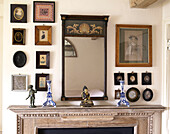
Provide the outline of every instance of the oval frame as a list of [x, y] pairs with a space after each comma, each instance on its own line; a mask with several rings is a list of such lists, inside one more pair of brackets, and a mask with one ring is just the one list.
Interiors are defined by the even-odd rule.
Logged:
[[[150, 88], [146, 88], [143, 92], [143, 96], [142, 94], [144, 100], [147, 101], [151, 101], [153, 97], [153, 92]], [[145, 98], [147, 97], [145, 96], [148, 91], [150, 95], [150, 97], [149, 98]]]
[[[140, 92], [137, 88], [133, 87], [132, 87], [128, 89], [126, 93], [126, 98], [131, 102], [135, 102], [139, 100], [140, 96]], [[130, 94], [131, 91], [135, 91], [137, 95], [136, 96], [135, 98], [130, 98], [129, 94]]]
[[19, 51], [15, 52], [15, 53], [13, 57], [13, 62], [15, 66], [19, 68], [23, 67], [26, 63], [27, 59], [26, 54], [22, 51]]

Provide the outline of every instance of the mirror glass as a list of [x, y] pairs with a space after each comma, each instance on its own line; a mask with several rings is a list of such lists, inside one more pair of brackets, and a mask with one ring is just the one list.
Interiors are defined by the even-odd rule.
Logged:
[[[75, 49], [76, 55], [77, 56], [68, 56], [68, 52], [67, 52], [65, 52], [65, 70], [64, 68], [65, 74], [64, 80], [65, 82], [65, 96], [68, 97], [81, 97], [81, 93], [83, 89], [84, 86], [87, 86], [88, 89], [91, 97], [103, 97], [104, 95], [105, 81], [105, 65], [104, 58], [105, 60], [104, 45], [104, 38], [102, 37], [74, 37], [66, 37], [65, 39], [65, 43], [67, 43], [66, 41], [72, 42], [71, 43], [74, 49], [69, 49], [73, 51], [70, 53], [73, 54]], [[68, 49], [66, 50], [66, 46], [64, 50], [67, 51]], [[70, 48], [72, 47], [67, 47]]]

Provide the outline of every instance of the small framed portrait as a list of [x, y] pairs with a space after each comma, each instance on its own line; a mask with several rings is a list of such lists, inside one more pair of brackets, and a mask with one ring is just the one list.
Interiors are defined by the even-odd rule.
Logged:
[[45, 74], [41, 73], [43, 74], [36, 74], [35, 78], [36, 77], [35, 81], [36, 79], [35, 83], [37, 91], [47, 91], [47, 80], [49, 80], [49, 74]]
[[116, 67], [152, 67], [152, 26], [150, 25], [133, 25], [121, 24], [117, 24], [116, 27]]
[[36, 69], [49, 69], [50, 67], [50, 52], [48, 51], [36, 51]]
[[131, 72], [133, 73], [128, 73], [128, 85], [137, 85], [138, 83], [137, 73]]
[[26, 37], [25, 33], [26, 35], [26, 30], [25, 29], [17, 28], [13, 28], [13, 33], [12, 31], [13, 36], [12, 43], [14, 45], [25, 45], [25, 35]]
[[116, 85], [120, 85], [120, 80], [124, 80], [124, 73], [119, 73], [121, 72], [117, 73], [114, 73], [114, 84]]
[[121, 91], [120, 89], [116, 90], [115, 91], [115, 99], [120, 99]]
[[151, 89], [147, 88], [143, 91], [143, 99], [146, 101], [151, 101], [153, 97], [153, 91]]
[[34, 9], [33, 14], [33, 22], [38, 22], [43, 23], [47, 22], [48, 23], [54, 23], [55, 21], [55, 2], [53, 1], [34, 1], [33, 6], [33, 11]]
[[139, 100], [140, 96], [140, 92], [137, 88], [133, 87], [131, 88], [130, 88], [127, 90], [126, 95], [127, 99], [131, 102], [135, 102]]
[[35, 45], [52, 45], [52, 26], [35, 26]]
[[27, 91], [28, 89], [28, 75], [22, 75], [18, 74], [20, 75], [12, 75], [12, 91]]
[[11, 21], [10, 19], [11, 23], [27, 23], [27, 5], [23, 4], [11, 4]]
[[148, 72], [144, 73], [142, 73], [142, 85], [151, 85], [152, 83], [152, 74]]

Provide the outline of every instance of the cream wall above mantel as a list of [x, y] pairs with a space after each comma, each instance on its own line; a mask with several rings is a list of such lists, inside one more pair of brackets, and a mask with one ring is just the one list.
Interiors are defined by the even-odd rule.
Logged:
[[[117, 103], [114, 99], [114, 90], [120, 87], [118, 86], [114, 86], [113, 77], [114, 72], [119, 72], [117, 71], [125, 72], [125, 80], [126, 78], [125, 87], [126, 91], [131, 86], [127, 85], [127, 73], [134, 71], [138, 73], [138, 83], [139, 83], [136, 87], [140, 89], [141, 93], [147, 87], [153, 89], [154, 93], [154, 99], [150, 102], [145, 102], [142, 98], [136, 103], [131, 104], [139, 105], [143, 105], [152, 104], [152, 105], [161, 104], [162, 84], [162, 46], [159, 44], [162, 44], [162, 6], [160, 3], [156, 3], [149, 8], [145, 9], [134, 9], [130, 8], [128, 0], [86, 0], [82, 1], [78, 0], [56, 0], [56, 23], [45, 23], [45, 25], [52, 25], [52, 30], [53, 46], [35, 46], [34, 41], [34, 29], [35, 25], [42, 25], [42, 23], [33, 23], [33, 0], [4, 0], [4, 13], [3, 50], [3, 134], [16, 134], [16, 118], [15, 114], [6, 109], [10, 105], [29, 105], [29, 101], [24, 99], [28, 96], [28, 92], [15, 92], [11, 91], [11, 74], [25, 74], [29, 75], [29, 84], [33, 84], [35, 89], [35, 73], [49, 73], [52, 81], [52, 86], [53, 98], [57, 105], [79, 105], [80, 102], [60, 102], [61, 92], [61, 84], [62, 80], [61, 76], [62, 68], [61, 61], [62, 63], [61, 50], [61, 23], [60, 14], [68, 14], [91, 15], [108, 15], [110, 16], [108, 24], [108, 44], [107, 55], [108, 77], [107, 75], [108, 83], [108, 92], [109, 101], [94, 101], [95, 105], [99, 104], [104, 105], [116, 104]], [[153, 67], [147, 68], [142, 67], [136, 68], [135, 67], [127, 68], [115, 67], [115, 24], [138, 24], [153, 25]], [[14, 23], [10, 23], [10, 3], [20, 3], [27, 4], [28, 10], [28, 24]], [[51, 55], [50, 61], [51, 65], [51, 69], [43, 69], [45, 70], [35, 68], [35, 58], [36, 51], [44, 51], [50, 51]], [[26, 28], [26, 46], [12, 46], [12, 28]], [[27, 61], [26, 65], [22, 68], [16, 68], [13, 63], [12, 59], [15, 52], [20, 50], [23, 51], [27, 54]], [[152, 72], [152, 76], [153, 81], [151, 86], [145, 86], [141, 85], [141, 73], [147, 71]], [[36, 95], [36, 105], [41, 105], [45, 102], [46, 98], [46, 92], [38, 92]]]

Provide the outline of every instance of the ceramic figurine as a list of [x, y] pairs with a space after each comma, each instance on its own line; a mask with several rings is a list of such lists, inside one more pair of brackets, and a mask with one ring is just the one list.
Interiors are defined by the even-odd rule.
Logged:
[[33, 108], [37, 107], [34, 105], [35, 101], [35, 93], [37, 93], [37, 92], [36, 88], [34, 91], [33, 89], [33, 85], [29, 85], [28, 87], [29, 91], [29, 95], [26, 99], [26, 101], [29, 97], [30, 99], [30, 106], [28, 107]]
[[43, 102], [43, 107], [46, 106], [52, 106], [56, 107], [56, 103], [54, 102], [52, 98], [51, 85], [51, 80], [47, 80], [48, 91], [47, 94], [47, 100], [44, 104]]
[[128, 101], [126, 99], [124, 91], [124, 81], [122, 80], [120, 80], [121, 90], [120, 96], [120, 100], [117, 104], [117, 106], [125, 105], [129, 107], [130, 105]]
[[92, 100], [90, 100], [90, 94], [88, 92], [88, 88], [85, 86], [84, 85], [83, 92], [81, 94], [82, 99], [83, 99], [80, 104], [81, 107], [90, 107], [94, 105]]

